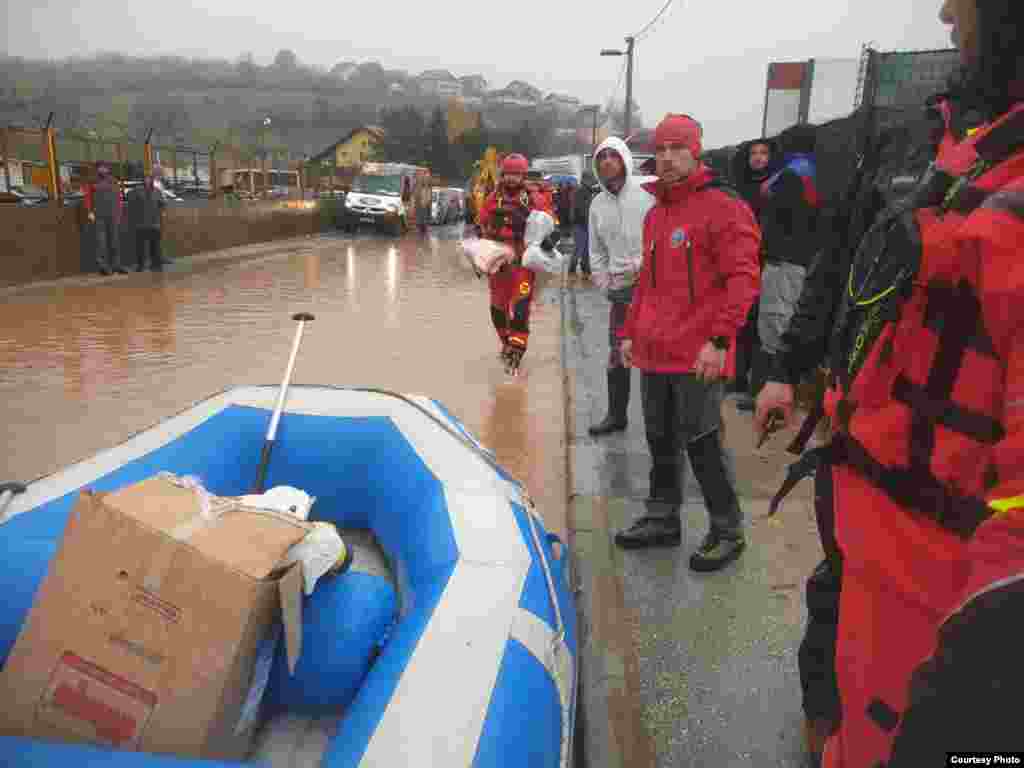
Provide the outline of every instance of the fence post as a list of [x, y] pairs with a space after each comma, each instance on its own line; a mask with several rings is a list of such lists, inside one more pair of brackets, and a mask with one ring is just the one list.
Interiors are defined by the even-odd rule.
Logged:
[[51, 111], [43, 136], [44, 140], [44, 146], [48, 167], [48, 184], [51, 204], [60, 206], [61, 202], [61, 189], [55, 139], [55, 130], [52, 126], [53, 115]]
[[153, 167], [153, 163], [151, 139], [153, 131], [151, 128], [145, 140], [143, 150], [144, 176], [148, 177], [152, 175]]
[[218, 149], [218, 145], [216, 142], [210, 151], [209, 158], [209, 178], [210, 188], [209, 199], [215, 199], [219, 190], [219, 177], [217, 167], [216, 156]]
[[10, 192], [10, 173], [8, 157], [9, 157], [9, 136], [10, 128], [4, 125], [2, 133], [2, 143], [0, 143], [0, 160], [3, 164], [3, 170], [5, 186], [5, 191]]

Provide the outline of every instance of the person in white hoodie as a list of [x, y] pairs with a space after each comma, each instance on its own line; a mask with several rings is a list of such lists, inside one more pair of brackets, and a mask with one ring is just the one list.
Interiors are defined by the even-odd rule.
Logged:
[[644, 180], [634, 174], [632, 153], [624, 141], [617, 137], [609, 137], [597, 147], [592, 163], [601, 190], [592, 201], [589, 212], [589, 236], [590, 264], [594, 283], [603, 290], [611, 303], [609, 318], [609, 339], [611, 347], [607, 365], [608, 413], [604, 420], [590, 427], [589, 432], [593, 437], [626, 429], [631, 370], [625, 366], [620, 350], [621, 342], [617, 334], [625, 319], [642, 261], [644, 220], [648, 210], [654, 206], [656, 198], [640, 187]]

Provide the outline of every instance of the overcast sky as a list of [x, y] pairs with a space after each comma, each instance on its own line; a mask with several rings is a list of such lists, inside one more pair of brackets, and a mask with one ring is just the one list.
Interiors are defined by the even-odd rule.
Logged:
[[[309, 0], [183, 0], [155, 3], [144, 0], [3, 0], [7, 18], [4, 46], [8, 54], [29, 57], [60, 57], [113, 51], [135, 55], [175, 54], [233, 59], [250, 50], [259, 63], [269, 63], [280, 48], [291, 48], [303, 62], [329, 67], [342, 60], [378, 60], [387, 68], [402, 68], [414, 73], [430, 68], [447, 68], [457, 75], [482, 74], [495, 88], [521, 78], [546, 91], [564, 92], [590, 102], [606, 102], [614, 88], [624, 59], [598, 57], [601, 47], [624, 47], [623, 36], [639, 32], [658, 12], [666, 0], [630, 0], [626, 3], [532, 0], [494, 3], [488, 0], [417, 0], [313, 2]], [[937, 19], [941, 0], [674, 0], [667, 13], [636, 45], [634, 97], [649, 125], [669, 111], [685, 111], [703, 120], [707, 147], [730, 144], [760, 133], [767, 63], [773, 61], [858, 57], [862, 44], [870, 42], [879, 50], [923, 50], [950, 47], [948, 30]], [[624, 98], [624, 77], [618, 95]]]

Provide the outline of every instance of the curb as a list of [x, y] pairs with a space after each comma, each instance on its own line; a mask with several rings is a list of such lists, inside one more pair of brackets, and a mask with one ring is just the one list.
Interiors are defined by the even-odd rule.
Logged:
[[578, 768], [653, 768], [655, 764], [654, 742], [643, 723], [640, 702], [639, 660], [629, 633], [630, 619], [627, 611], [609, 526], [606, 499], [574, 495], [573, 449], [575, 404], [574, 388], [575, 376], [569, 365], [569, 344], [573, 342], [567, 324], [565, 297], [568, 290], [563, 272], [560, 289], [561, 347], [566, 438], [567, 516], [567, 544], [572, 554], [570, 574], [577, 610], [578, 684], [573, 763]]

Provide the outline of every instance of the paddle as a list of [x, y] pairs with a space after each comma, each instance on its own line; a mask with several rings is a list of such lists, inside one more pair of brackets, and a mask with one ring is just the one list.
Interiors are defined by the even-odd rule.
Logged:
[[298, 322], [298, 325], [290, 357], [271, 418], [261, 455], [257, 478], [253, 493], [258, 494], [263, 493], [269, 461], [273, 447], [279, 422], [304, 329], [305, 323], [314, 320], [314, 315], [307, 313], [299, 313], [294, 315], [292, 319]]

